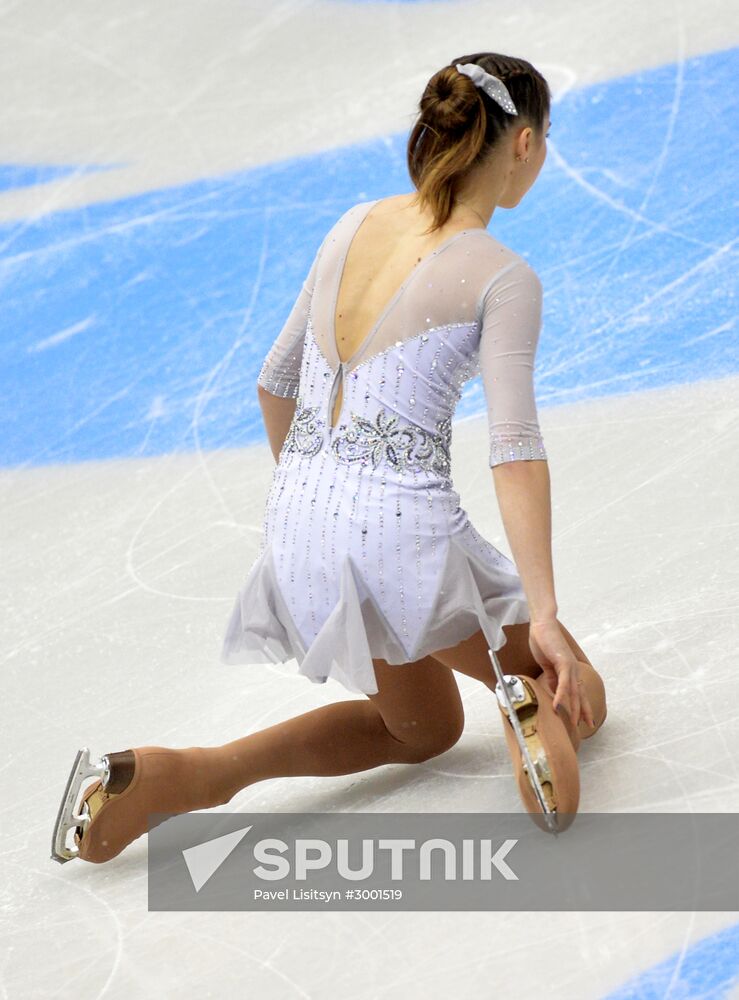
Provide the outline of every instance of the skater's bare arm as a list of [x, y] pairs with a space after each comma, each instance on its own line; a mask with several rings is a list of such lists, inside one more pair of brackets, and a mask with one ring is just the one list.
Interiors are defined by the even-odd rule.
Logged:
[[525, 591], [532, 621], [555, 620], [558, 612], [554, 583], [551, 538], [551, 499], [549, 465], [546, 460], [520, 460], [498, 464], [492, 468], [495, 489], [508, 542]]

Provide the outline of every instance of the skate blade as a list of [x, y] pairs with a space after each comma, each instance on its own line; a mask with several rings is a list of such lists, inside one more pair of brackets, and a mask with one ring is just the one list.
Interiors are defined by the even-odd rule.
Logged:
[[77, 858], [79, 854], [78, 846], [72, 847], [68, 846], [67, 839], [69, 832], [80, 826], [84, 830], [90, 821], [89, 811], [79, 814], [74, 811], [82, 784], [87, 778], [94, 777], [104, 779], [107, 769], [103, 762], [91, 762], [88, 747], [83, 747], [77, 753], [60, 804], [52, 836], [51, 858], [61, 863]]

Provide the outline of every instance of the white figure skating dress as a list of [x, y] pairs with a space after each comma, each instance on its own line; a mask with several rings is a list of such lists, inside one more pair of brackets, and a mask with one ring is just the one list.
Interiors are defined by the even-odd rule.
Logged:
[[[474, 529], [449, 476], [452, 419], [464, 382], [481, 373], [488, 413], [490, 466], [511, 461], [546, 459], [534, 397], [534, 361], [541, 323], [542, 291], [540, 279], [526, 261], [480, 227], [456, 232], [422, 260], [396, 292], [353, 357], [343, 363], [337, 351], [333, 326], [339, 286], [351, 239], [376, 201], [366, 201], [349, 208], [326, 235], [289, 317], [266, 358], [257, 382], [274, 395], [297, 398], [296, 411], [276, 467], [267, 500], [260, 552], [236, 598], [225, 632], [220, 660], [229, 664], [297, 661], [299, 671], [317, 683], [333, 677], [352, 692], [377, 693], [372, 657], [399, 665], [456, 644], [481, 629], [493, 651], [506, 644], [502, 625], [530, 621], [527, 601], [514, 563]], [[340, 383], [344, 398], [334, 427], [330, 421]]]

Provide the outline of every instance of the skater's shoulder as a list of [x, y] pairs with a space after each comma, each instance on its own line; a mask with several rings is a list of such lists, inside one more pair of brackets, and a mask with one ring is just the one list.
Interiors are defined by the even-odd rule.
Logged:
[[479, 264], [484, 273], [485, 281], [484, 291], [487, 293], [499, 288], [502, 283], [515, 284], [518, 288], [539, 296], [543, 294], [543, 285], [537, 270], [525, 256], [492, 237], [489, 246], [483, 250]]

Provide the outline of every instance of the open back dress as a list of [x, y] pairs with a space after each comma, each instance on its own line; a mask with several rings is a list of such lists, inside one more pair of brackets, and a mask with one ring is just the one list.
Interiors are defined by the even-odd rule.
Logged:
[[[293, 308], [262, 365], [257, 383], [276, 396], [296, 398], [295, 414], [281, 450], [267, 498], [260, 551], [238, 593], [224, 633], [222, 663], [283, 663], [295, 658], [300, 673], [320, 684], [331, 676], [349, 690], [372, 695], [378, 691], [372, 658], [400, 665], [454, 645], [482, 629], [490, 649], [497, 650], [508, 641], [501, 626], [530, 621], [528, 605], [515, 564], [474, 529], [450, 478], [452, 419], [464, 383], [481, 373], [487, 411], [490, 467], [510, 461], [547, 460], [534, 398], [534, 359], [541, 325], [542, 285], [536, 273], [524, 259], [480, 227], [455, 232], [421, 260], [391, 298], [354, 356], [341, 362], [334, 327], [337, 298], [349, 245], [375, 200], [356, 204], [341, 216], [324, 238]], [[343, 392], [339, 417], [331, 422], [339, 386]]]

